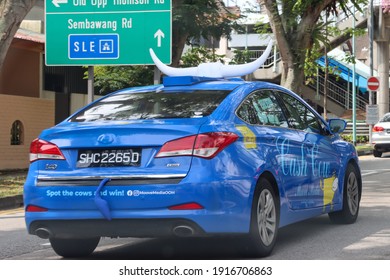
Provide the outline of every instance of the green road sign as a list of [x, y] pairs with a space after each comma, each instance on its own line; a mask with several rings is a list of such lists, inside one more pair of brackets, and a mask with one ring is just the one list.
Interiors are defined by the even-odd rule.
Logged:
[[148, 50], [152, 48], [161, 61], [167, 64], [171, 64], [171, 0], [46, 0], [45, 6], [46, 40], [46, 65], [126, 65], [153, 64]]

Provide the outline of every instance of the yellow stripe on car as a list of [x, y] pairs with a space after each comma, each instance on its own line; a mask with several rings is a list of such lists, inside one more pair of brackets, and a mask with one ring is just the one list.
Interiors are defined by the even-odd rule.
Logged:
[[240, 125], [235, 127], [239, 130], [243, 136], [244, 138], [244, 142], [245, 148], [249, 149], [253, 149], [257, 148], [256, 137], [254, 133], [251, 129], [244, 125]]

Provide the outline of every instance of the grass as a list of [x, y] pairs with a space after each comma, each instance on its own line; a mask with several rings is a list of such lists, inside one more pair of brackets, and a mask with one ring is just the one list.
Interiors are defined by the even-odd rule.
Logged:
[[21, 195], [23, 192], [23, 186], [26, 179], [27, 170], [8, 170], [4, 171], [0, 171], [0, 198], [8, 197], [10, 196]]

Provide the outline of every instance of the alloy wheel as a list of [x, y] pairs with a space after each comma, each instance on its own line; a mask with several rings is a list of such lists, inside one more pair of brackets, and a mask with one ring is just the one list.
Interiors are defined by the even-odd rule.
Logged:
[[269, 190], [265, 189], [261, 192], [258, 202], [257, 209], [257, 220], [260, 237], [265, 246], [269, 246], [273, 241], [275, 237], [276, 229], [276, 215], [275, 202], [272, 194]]

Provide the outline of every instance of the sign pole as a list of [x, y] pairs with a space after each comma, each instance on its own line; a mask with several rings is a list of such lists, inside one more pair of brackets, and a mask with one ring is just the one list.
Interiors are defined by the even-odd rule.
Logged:
[[[369, 143], [371, 146], [372, 142], [372, 126], [373, 128], [372, 124], [369, 124]], [[372, 103], [372, 99], [373, 93], [370, 89], [369, 92], [369, 104], [371, 107]], [[366, 113], [367, 115], [367, 111], [366, 109]]]
[[[353, 84], [352, 82], [353, 87], [352, 104], [352, 113], [353, 131], [353, 145], [356, 146], [356, 79], [356, 62], [354, 61], [353, 66]], [[356, 56], [355, 49], [355, 32], [353, 32], [352, 35], [352, 49], [354, 60], [355, 60]], [[353, 17], [353, 31], [355, 31], [355, 17]], [[353, 14], [355, 14], [355, 5], [353, 8]]]
[[[373, 52], [374, 32], [374, 14], [373, 1], [375, 0], [370, 0], [369, 25], [368, 32], [369, 30], [370, 54], [370, 76], [374, 76], [373, 63]], [[369, 144], [372, 144], [372, 128], [373, 128], [372, 124], [369, 124]], [[373, 91], [369, 89], [369, 105], [373, 105]]]
[[154, 85], [156, 85], [160, 84], [161, 74], [160, 70], [155, 66], [154, 67]]
[[94, 98], [94, 66], [88, 66], [88, 89], [87, 104], [93, 102]]
[[378, 77], [372, 76], [367, 79], [367, 88], [369, 91], [369, 105], [366, 106], [366, 123], [369, 124], [369, 143], [372, 144], [372, 125], [374, 125], [379, 120], [378, 115], [378, 105], [373, 105], [373, 99], [372, 101], [373, 92], [377, 91], [379, 89], [380, 85], [380, 81]]

